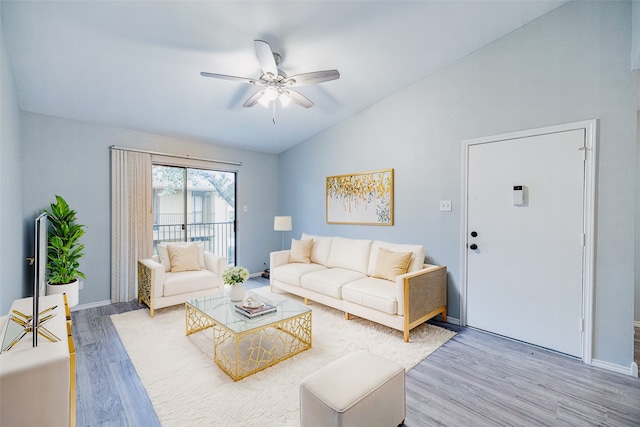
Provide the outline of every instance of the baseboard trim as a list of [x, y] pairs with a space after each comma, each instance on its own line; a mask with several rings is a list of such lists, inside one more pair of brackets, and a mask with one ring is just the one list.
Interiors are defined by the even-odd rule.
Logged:
[[[447, 320], [446, 323], [449, 323], [455, 325], [460, 325], [460, 321], [458, 318], [454, 318], [450, 316], [447, 316]], [[437, 316], [437, 319], [441, 320], [441, 315]]]
[[634, 327], [639, 328], [640, 328], [640, 321], [634, 321]]
[[631, 376], [638, 377], [638, 365], [634, 362], [628, 367], [623, 366], [600, 360], [592, 359], [592, 366], [600, 368], [622, 374]]
[[92, 308], [106, 306], [111, 304], [111, 300], [105, 300], [101, 301], [78, 305], [74, 307], [71, 308], [70, 311], [73, 312]]

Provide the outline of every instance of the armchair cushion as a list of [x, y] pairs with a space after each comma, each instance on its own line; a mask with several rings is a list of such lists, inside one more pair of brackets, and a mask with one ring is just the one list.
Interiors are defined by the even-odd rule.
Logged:
[[201, 267], [198, 261], [198, 249], [196, 245], [171, 245], [167, 247], [169, 253], [172, 273], [190, 271], [200, 271]]
[[177, 273], [166, 273], [163, 289], [163, 297], [182, 294], [186, 294], [190, 292], [206, 289], [213, 289], [216, 283], [216, 278], [214, 274], [207, 270], [202, 270], [198, 271], [185, 271]]
[[168, 246], [177, 245], [182, 246], [195, 245], [198, 250], [198, 263], [201, 269], [206, 268], [204, 256], [204, 242], [176, 242], [172, 243], [162, 243], [157, 245], [158, 258], [160, 263], [164, 266], [166, 272], [171, 272], [171, 262], [169, 253]]

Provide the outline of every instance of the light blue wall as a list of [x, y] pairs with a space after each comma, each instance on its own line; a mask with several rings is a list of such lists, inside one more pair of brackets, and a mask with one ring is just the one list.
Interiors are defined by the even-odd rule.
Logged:
[[632, 64], [632, 69], [636, 70], [640, 69], [640, 1], [636, 0], [632, 2], [632, 52], [631, 56]]
[[[635, 273], [635, 322], [640, 323], [640, 172], [636, 177], [636, 207], [635, 230], [635, 256], [636, 260]], [[636, 74], [639, 80], [638, 86], [640, 87], [640, 1], [636, 0], [632, 2], [632, 55], [631, 53], [632, 68], [636, 70]], [[639, 123], [637, 135], [637, 164], [640, 164], [640, 123]], [[640, 122], [640, 111], [637, 119]], [[640, 110], [640, 103], [638, 103], [638, 109]]]
[[28, 276], [29, 271], [25, 261], [26, 252], [32, 251], [31, 246], [24, 240], [22, 231], [21, 156], [21, 126], [19, 102], [14, 74], [6, 47], [0, 11], [0, 314], [6, 314], [14, 300], [23, 296], [30, 289], [31, 283]]
[[[634, 319], [637, 324], [640, 324], [640, 173], [637, 169], [636, 174], [636, 185], [635, 226], [635, 294], [634, 298], [635, 304], [634, 315]], [[640, 112], [638, 110], [637, 119], [636, 164], [640, 166]], [[638, 75], [639, 85], [640, 87], [640, 75]], [[639, 110], [640, 110], [640, 105], [638, 105]]]
[[[277, 156], [211, 145], [206, 143], [169, 137], [26, 112], [22, 114], [24, 171], [23, 176], [23, 216], [26, 227], [40, 211], [53, 201], [55, 193], [63, 196], [78, 213], [78, 220], [87, 226], [86, 234], [83, 238], [86, 256], [81, 260], [81, 269], [87, 277], [80, 295], [80, 304], [110, 300], [110, 145], [179, 154], [195, 157], [242, 162], [238, 169], [238, 256], [237, 263], [246, 267], [253, 273], [262, 271], [270, 251], [277, 249], [279, 236], [273, 230], [273, 217], [276, 213], [277, 192], [274, 184], [277, 179]], [[247, 213], [243, 212], [243, 205], [247, 205]]]
[[[630, 66], [631, 38], [631, 4], [627, 2], [570, 2], [379, 103], [280, 155], [279, 178], [279, 210], [294, 215], [294, 237], [303, 232], [424, 244], [429, 261], [448, 266], [449, 275], [449, 315], [460, 317], [461, 140], [596, 118], [600, 120], [597, 208], [595, 315], [595, 340], [594, 358], [630, 368], [633, 359], [634, 219], [636, 121], [635, 78]], [[395, 227], [328, 225], [325, 221], [325, 177], [331, 175], [386, 168], [395, 168]], [[453, 213], [439, 212], [439, 200], [453, 200]]]

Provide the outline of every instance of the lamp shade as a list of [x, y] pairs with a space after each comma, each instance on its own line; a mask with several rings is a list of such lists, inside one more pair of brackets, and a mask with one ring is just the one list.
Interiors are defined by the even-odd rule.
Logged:
[[274, 221], [274, 230], [277, 231], [291, 231], [292, 229], [292, 217], [290, 216], [275, 216]]

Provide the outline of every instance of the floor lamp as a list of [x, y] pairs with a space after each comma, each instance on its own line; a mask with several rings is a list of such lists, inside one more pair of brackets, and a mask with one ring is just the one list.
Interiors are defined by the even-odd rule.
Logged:
[[292, 216], [275, 216], [274, 221], [274, 231], [282, 231], [282, 250], [284, 250], [284, 235], [286, 231], [292, 231]]

